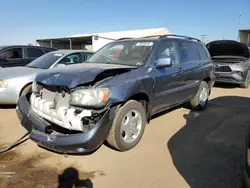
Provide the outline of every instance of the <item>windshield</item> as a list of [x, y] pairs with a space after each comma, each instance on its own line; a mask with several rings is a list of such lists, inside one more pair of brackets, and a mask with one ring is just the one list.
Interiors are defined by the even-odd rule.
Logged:
[[152, 49], [154, 42], [152, 41], [121, 41], [117, 42], [114, 42], [110, 43], [98, 51], [91, 57], [89, 58], [87, 62], [90, 63], [98, 63], [113, 64], [117, 64], [134, 66], [138, 67], [143, 66], [146, 60]]
[[51, 65], [52, 65], [60, 58], [65, 54], [60, 53], [56, 53], [52, 52], [54, 53], [48, 53], [36, 59], [27, 65], [27, 67], [38, 68], [43, 69], [47, 69], [51, 67]]

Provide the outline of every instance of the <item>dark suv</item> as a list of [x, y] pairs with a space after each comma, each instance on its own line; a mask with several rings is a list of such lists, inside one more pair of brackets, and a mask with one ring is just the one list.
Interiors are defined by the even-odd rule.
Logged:
[[0, 46], [0, 67], [3, 68], [7, 67], [24, 66], [26, 65], [38, 57], [39, 57], [45, 54], [46, 53], [56, 50], [57, 49], [52, 48], [36, 46]]
[[150, 120], [152, 115], [181, 104], [188, 103], [192, 109], [200, 110], [206, 107], [211, 89], [214, 83], [214, 67], [211, 61], [210, 56], [204, 44], [197, 39], [173, 35], [158, 36], [134, 39], [124, 39], [109, 43], [98, 51], [84, 64], [55, 68], [38, 74], [33, 83], [33, 93], [20, 98], [17, 107], [17, 112], [22, 124], [30, 133], [30, 138], [42, 146], [58, 152], [67, 153], [83, 153], [95, 150], [106, 140], [114, 148], [121, 151], [126, 151], [136, 146], [142, 137], [146, 125]]

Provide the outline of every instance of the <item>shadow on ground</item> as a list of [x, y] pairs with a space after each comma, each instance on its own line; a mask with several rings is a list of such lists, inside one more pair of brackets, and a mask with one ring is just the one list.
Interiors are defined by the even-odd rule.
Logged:
[[238, 88], [241, 86], [237, 84], [225, 83], [215, 83], [214, 87], [228, 89], [233, 89]]
[[0, 109], [15, 109], [16, 107], [16, 105], [0, 105]]
[[217, 188], [242, 187], [242, 181], [244, 166], [244, 156], [245, 142], [248, 129], [250, 125], [250, 98], [231, 96], [224, 97], [221, 97], [210, 100], [210, 104], [206, 110], [201, 112], [191, 112], [183, 116], [186, 120], [186, 125], [175, 134], [168, 142], [168, 147], [173, 160], [174, 165], [191, 188], [204, 188], [208, 187]]
[[90, 179], [86, 179], [82, 180], [79, 179], [79, 174], [78, 170], [72, 167], [65, 169], [63, 173], [62, 174], [58, 176], [58, 188], [89, 188], [93, 188], [93, 184]]

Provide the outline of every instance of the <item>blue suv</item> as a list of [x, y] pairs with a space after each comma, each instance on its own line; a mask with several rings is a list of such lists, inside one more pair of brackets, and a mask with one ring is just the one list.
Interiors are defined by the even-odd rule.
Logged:
[[106, 45], [89, 58], [86, 63], [82, 64], [56, 68], [39, 73], [36, 77], [32, 87], [32, 93], [20, 98], [17, 107], [17, 112], [22, 124], [30, 133], [30, 138], [41, 146], [57, 152], [66, 153], [83, 153], [95, 151], [105, 140], [114, 148], [120, 151], [125, 151], [137, 146], [142, 136], [146, 125], [150, 120], [152, 115], [181, 104], [189, 104], [191, 109], [200, 110], [206, 108], [210, 92], [215, 80], [214, 67], [207, 49], [205, 45], [197, 39], [185, 36], [171, 35], [117, 40]]

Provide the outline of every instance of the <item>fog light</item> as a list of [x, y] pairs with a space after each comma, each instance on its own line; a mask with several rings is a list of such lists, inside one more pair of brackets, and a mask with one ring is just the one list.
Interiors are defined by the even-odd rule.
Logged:
[[239, 71], [236, 71], [235, 73], [242, 77], [243, 77], [243, 73]]

